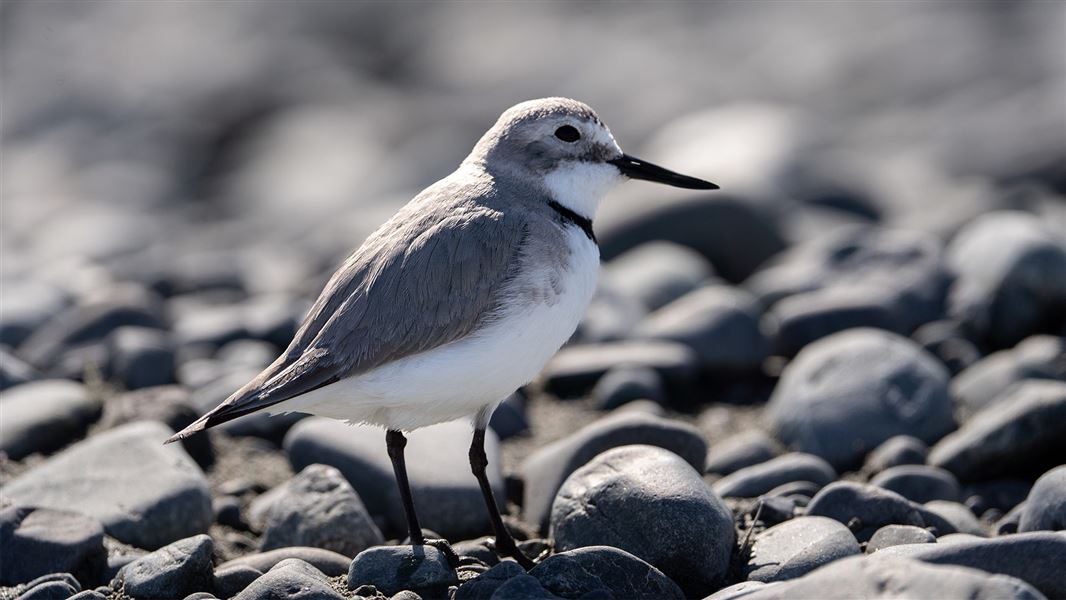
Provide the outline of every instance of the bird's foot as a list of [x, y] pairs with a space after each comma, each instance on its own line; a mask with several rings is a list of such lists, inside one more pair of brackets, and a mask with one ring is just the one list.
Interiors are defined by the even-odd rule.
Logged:
[[443, 554], [451, 567], [456, 570], [460, 565], [460, 558], [458, 555], [450, 545], [448, 541], [444, 539], [424, 539], [424, 544], [435, 548]]

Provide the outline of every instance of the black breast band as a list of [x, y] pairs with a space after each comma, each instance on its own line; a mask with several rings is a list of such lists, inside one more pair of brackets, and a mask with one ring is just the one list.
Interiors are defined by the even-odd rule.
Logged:
[[558, 213], [564, 222], [568, 222], [578, 226], [586, 235], [587, 237], [595, 243], [597, 242], [592, 226], [592, 221], [589, 219], [580, 215], [556, 201], [551, 200], [547, 203], [552, 209]]

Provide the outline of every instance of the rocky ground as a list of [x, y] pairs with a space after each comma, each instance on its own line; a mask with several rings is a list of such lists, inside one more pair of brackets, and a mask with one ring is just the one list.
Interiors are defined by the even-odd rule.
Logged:
[[[1066, 598], [1066, 246], [1066, 124], [1063, 7], [1055, 4], [770, 3], [661, 10], [625, 5], [609, 16], [568, 5], [452, 5], [332, 3], [238, 3], [211, 10], [190, 3], [53, 3], [4, 3], [3, 218], [0, 223], [0, 600], [491, 598]], [[461, 556], [457, 566], [434, 548], [404, 545], [405, 522], [381, 431], [303, 415], [245, 417], [175, 445], [161, 442], [244, 384], [279, 353], [337, 262], [416, 190], [449, 172], [503, 107], [545, 93], [572, 95], [593, 104], [632, 154], [720, 183], [723, 192], [692, 194], [633, 182], [611, 194], [595, 224], [604, 261], [598, 292], [578, 331], [533, 383], [499, 406], [488, 436], [489, 474], [509, 527], [538, 565], [529, 572], [493, 553], [488, 518], [467, 462], [468, 423], [446, 423], [412, 433], [406, 459], [422, 524]], [[551, 31], [567, 42], [528, 53], [529, 31]]]

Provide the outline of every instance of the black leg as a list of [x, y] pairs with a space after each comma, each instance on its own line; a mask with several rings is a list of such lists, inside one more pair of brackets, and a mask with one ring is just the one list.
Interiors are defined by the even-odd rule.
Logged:
[[486, 472], [486, 468], [488, 463], [484, 448], [485, 429], [482, 425], [475, 429], [469, 453], [469, 457], [473, 473], [477, 479], [489, 512], [495, 537], [495, 544], [497, 553], [513, 557], [527, 571], [535, 566], [532, 560], [522, 554], [503, 522], [494, 497]]
[[395, 476], [397, 482], [404, 507], [409, 528], [409, 534], [412, 545], [424, 545], [425, 541], [415, 510], [405, 465], [404, 451], [407, 441], [401, 431], [389, 430], [386, 434], [387, 451], [392, 462]]

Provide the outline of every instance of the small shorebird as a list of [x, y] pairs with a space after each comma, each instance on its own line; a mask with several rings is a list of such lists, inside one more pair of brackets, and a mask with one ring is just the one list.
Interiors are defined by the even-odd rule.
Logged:
[[497, 551], [530, 568], [534, 563], [521, 553], [504, 525], [486, 475], [485, 430], [492, 412], [501, 400], [532, 379], [575, 330], [594, 292], [600, 257], [591, 221], [605, 192], [628, 176], [691, 189], [717, 189], [713, 183], [681, 175], [624, 154], [608, 129], [586, 104], [561, 97], [522, 102], [503, 113], [455, 172], [422, 191], [362, 244], [332, 276], [286, 351], [263, 372], [214, 409], [168, 440], [172, 442], [232, 419], [261, 411], [272, 413], [300, 412], [385, 427], [388, 451], [404, 505], [412, 545], [426, 544], [413, 504], [404, 461], [405, 431], [464, 417], [473, 417], [474, 433], [468, 457], [490, 513]]

